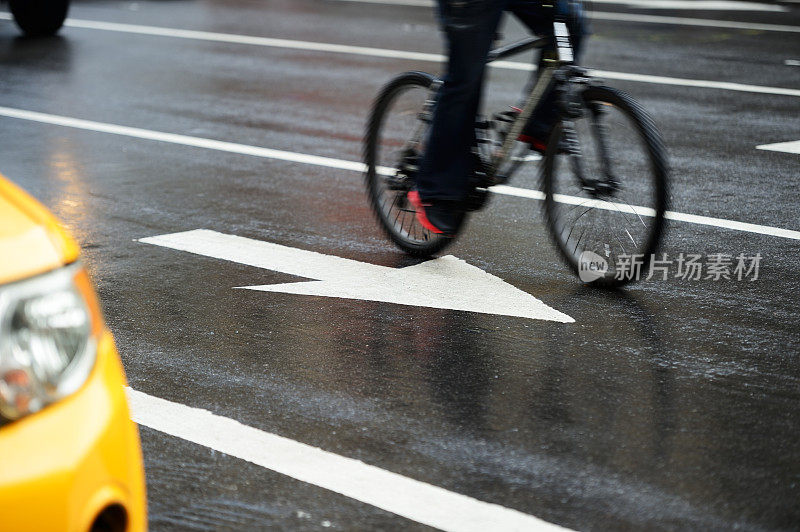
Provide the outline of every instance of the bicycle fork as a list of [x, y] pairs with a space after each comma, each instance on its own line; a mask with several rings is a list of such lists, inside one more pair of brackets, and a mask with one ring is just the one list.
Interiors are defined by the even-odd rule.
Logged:
[[570, 159], [570, 164], [576, 177], [579, 181], [581, 188], [594, 198], [611, 197], [620, 189], [620, 183], [612, 171], [611, 159], [606, 141], [605, 128], [599, 120], [603, 110], [595, 108], [589, 108], [592, 136], [594, 140], [602, 177], [598, 179], [593, 179], [585, 175], [580, 139], [576, 131], [574, 122], [570, 120], [563, 121], [565, 149]]

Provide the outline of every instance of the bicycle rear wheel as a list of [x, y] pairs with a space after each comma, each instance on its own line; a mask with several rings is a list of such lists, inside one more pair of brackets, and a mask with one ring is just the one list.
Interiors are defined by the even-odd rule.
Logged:
[[606, 87], [588, 87], [582, 92], [583, 116], [563, 120], [556, 126], [550, 139], [544, 163], [544, 183], [546, 219], [550, 234], [567, 264], [584, 282], [598, 286], [620, 286], [647, 276], [650, 263], [662, 237], [668, 200], [667, 158], [661, 138], [653, 122], [642, 108], [624, 92]]
[[[423, 227], [416, 218], [415, 208], [407, 199], [407, 193], [414, 184], [417, 171], [424, 152], [434, 103], [436, 78], [430, 74], [419, 72], [408, 72], [398, 76], [384, 87], [374, 104], [369, 120], [365, 142], [366, 184], [370, 203], [383, 230], [396, 245], [407, 253], [417, 256], [428, 256], [441, 250], [454, 240], [431, 232]], [[463, 222], [463, 214], [458, 225]]]

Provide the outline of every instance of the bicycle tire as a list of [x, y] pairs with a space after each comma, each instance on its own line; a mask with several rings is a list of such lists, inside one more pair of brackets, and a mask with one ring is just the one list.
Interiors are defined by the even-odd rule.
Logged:
[[[586, 284], [601, 287], [618, 287], [639, 279], [648, 269], [664, 234], [665, 214], [668, 207], [669, 189], [667, 155], [662, 139], [653, 121], [642, 107], [623, 91], [603, 86], [589, 86], [581, 93], [587, 119], [598, 122], [613, 114], [619, 121], [611, 131], [605, 124], [601, 125], [607, 165], [603, 165], [597, 129], [583, 127], [584, 138], [580, 148], [587, 148], [585, 134], [592, 131], [592, 143], [587, 146], [597, 160], [586, 162], [587, 153], [579, 154], [582, 170], [611, 167], [613, 158], [614, 175], [621, 170], [626, 176], [615, 175], [620, 187], [614, 193], [632, 191], [635, 203], [610, 195], [604, 198], [579, 189], [575, 194], [565, 193], [567, 188], [576, 188], [581, 182], [572, 175], [573, 184], [569, 185], [568, 173], [575, 173], [575, 162], [567, 159], [576, 155], [563, 147], [567, 123], [574, 132], [578, 130], [571, 118], [559, 121], [551, 134], [545, 156], [543, 170], [546, 223], [551, 237], [567, 265]], [[612, 235], [603, 235], [602, 217], [624, 222], [624, 229]], [[602, 265], [595, 270], [587, 268], [596, 257], [603, 259], [608, 269], [603, 272]], [[595, 223], [582, 218], [592, 210], [599, 212]], [[625, 272], [618, 259], [628, 257], [630, 271]], [[586, 227], [574, 239], [579, 222]], [[570, 211], [575, 219], [570, 227]], [[614, 231], [610, 223], [606, 223], [610, 233]], [[609, 264], [613, 254], [617, 262]], [[587, 233], [594, 238], [583, 239]], [[614, 143], [613, 149], [608, 146], [608, 142]], [[595, 255], [586, 255], [587, 250]]]
[[[404, 188], [390, 189], [389, 178], [396, 178], [408, 157], [416, 157], [418, 162], [424, 152], [424, 146], [409, 155], [409, 142], [415, 140], [403, 134], [399, 124], [388, 124], [393, 108], [404, 94], [413, 90], [426, 98], [424, 102], [430, 102], [432, 87], [438, 78], [423, 72], [407, 72], [397, 76], [384, 86], [373, 104], [366, 131], [364, 150], [364, 158], [366, 167], [365, 181], [370, 204], [384, 233], [403, 251], [413, 256], [429, 256], [440, 251], [453, 242], [454, 237], [447, 237], [430, 232], [417, 222], [414, 207], [406, 200], [406, 195], [413, 182], [413, 175], [404, 175]], [[416, 102], [411, 98], [408, 113], [406, 126], [411, 127], [423, 142], [428, 127], [419, 116], [424, 110], [424, 106], [414, 110]], [[396, 161], [397, 153], [383, 153], [390, 151], [386, 147], [392, 143], [397, 144], [402, 142], [402, 161]], [[459, 213], [458, 230], [462, 227], [465, 215]], [[399, 131], [386, 132], [390, 127]]]
[[54, 35], [63, 26], [69, 7], [69, 0], [10, 0], [10, 9], [16, 23], [26, 36], [37, 37]]

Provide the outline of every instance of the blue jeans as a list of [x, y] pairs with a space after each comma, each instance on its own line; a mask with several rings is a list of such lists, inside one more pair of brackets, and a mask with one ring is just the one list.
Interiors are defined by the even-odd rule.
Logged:
[[[553, 8], [544, 8], [542, 0], [439, 0], [439, 14], [447, 45], [448, 60], [446, 74], [435, 108], [426, 150], [416, 182], [421, 197], [427, 200], [461, 201], [466, 194], [474, 163], [471, 151], [476, 142], [474, 126], [480, 103], [487, 55], [491, 48], [503, 11], [510, 11], [536, 35], [552, 35]], [[555, 121], [555, 97], [552, 91], [544, 97], [525, 129], [525, 133], [535, 137], [546, 136]], [[586, 31], [578, 3], [564, 0], [557, 0], [555, 9], [559, 15], [565, 16], [576, 57]]]

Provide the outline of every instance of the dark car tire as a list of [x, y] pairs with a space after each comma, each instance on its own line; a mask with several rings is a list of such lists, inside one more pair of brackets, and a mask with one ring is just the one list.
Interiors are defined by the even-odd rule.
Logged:
[[10, 8], [16, 23], [26, 36], [47, 36], [55, 34], [62, 26], [67, 15], [70, 0], [10, 0]]

